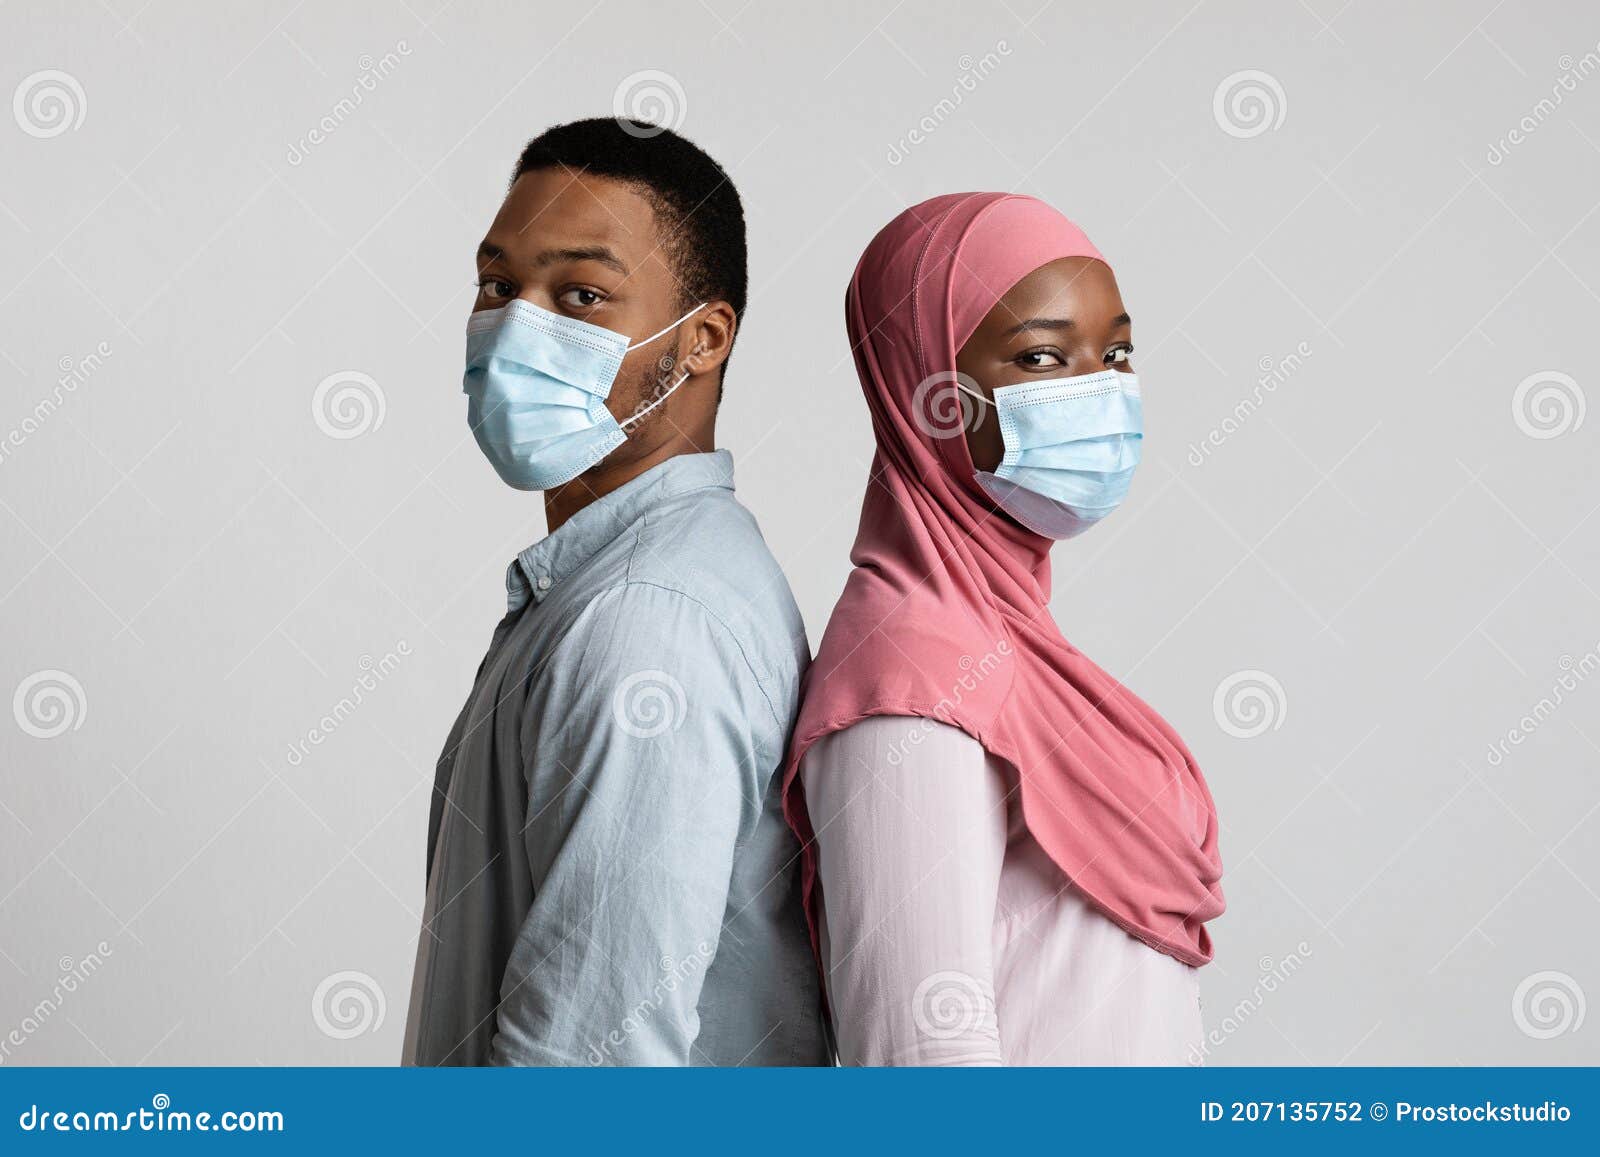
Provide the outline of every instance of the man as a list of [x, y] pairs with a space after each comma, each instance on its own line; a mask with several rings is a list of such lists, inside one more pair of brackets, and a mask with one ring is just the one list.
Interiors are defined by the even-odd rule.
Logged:
[[427, 897], [406, 1036], [409, 1064], [819, 1064], [827, 1061], [815, 970], [796, 890], [797, 847], [781, 815], [779, 770], [809, 649], [791, 593], [754, 520], [734, 498], [731, 456], [715, 448], [714, 427], [722, 380], [747, 293], [742, 204], [726, 173], [694, 144], [658, 127], [598, 118], [555, 127], [530, 142], [477, 256], [480, 290], [469, 322], [465, 387], [477, 442], [507, 484], [542, 492], [549, 535], [518, 555], [507, 572], [508, 606], [439, 762], [431, 816]]

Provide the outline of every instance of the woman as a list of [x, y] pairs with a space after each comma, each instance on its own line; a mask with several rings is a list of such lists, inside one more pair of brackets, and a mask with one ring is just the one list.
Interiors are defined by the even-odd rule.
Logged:
[[1041, 201], [1011, 194], [955, 194], [918, 204], [891, 222], [865, 250], [847, 294], [847, 324], [878, 443], [848, 582], [810, 670], [787, 773], [787, 812], [807, 851], [802, 878], [842, 1061], [848, 1064], [1167, 1064], [1198, 1060], [1201, 1032], [1195, 969], [1212, 958], [1205, 922], [1223, 911], [1214, 803], [1196, 765], [1170, 725], [1065, 640], [1049, 614], [1050, 546], [1089, 528], [1122, 500], [1140, 453], [1142, 401], [1131, 363], [1131, 324], [1109, 265], [1079, 229]]

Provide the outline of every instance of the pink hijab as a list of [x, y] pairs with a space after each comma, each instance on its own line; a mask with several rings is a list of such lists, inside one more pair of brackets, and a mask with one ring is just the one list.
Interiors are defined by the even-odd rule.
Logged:
[[1049, 612], [1051, 542], [1000, 514], [978, 484], [960, 425], [961, 399], [953, 384], [957, 353], [999, 298], [1030, 272], [1060, 257], [1104, 258], [1074, 224], [1037, 199], [998, 192], [939, 196], [905, 211], [880, 232], [864, 252], [846, 295], [847, 324], [860, 378], [872, 416], [877, 448], [854, 548], [852, 571], [809, 672], [785, 777], [785, 811], [804, 848], [803, 886], [816, 944], [816, 840], [796, 770], [806, 750], [820, 737], [873, 715], [920, 716], [957, 726], [1019, 771], [1021, 804], [1027, 828], [1080, 892], [1100, 911], [1149, 946], [1196, 966], [1213, 957], [1205, 922], [1223, 912], [1214, 803], [1194, 760], [1170, 724], [1064, 639]]

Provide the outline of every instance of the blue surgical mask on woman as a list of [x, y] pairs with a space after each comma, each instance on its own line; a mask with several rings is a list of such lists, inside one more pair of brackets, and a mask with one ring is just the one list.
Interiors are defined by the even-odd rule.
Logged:
[[1060, 541], [1078, 535], [1111, 513], [1124, 500], [1140, 458], [1143, 430], [1141, 393], [1136, 375], [1111, 369], [1093, 374], [1006, 386], [993, 390], [993, 401], [957, 381], [958, 388], [996, 410], [1005, 452], [995, 471], [977, 471], [977, 481], [998, 506], [1023, 526], [1046, 537]]
[[626, 428], [660, 404], [689, 377], [686, 371], [656, 399], [619, 424], [605, 405], [625, 355], [671, 331], [704, 306], [699, 305], [657, 333], [630, 346], [626, 335], [551, 312], [519, 299], [500, 308], [471, 314], [467, 326], [464, 390], [469, 399], [468, 420], [480, 448], [505, 483], [520, 490], [549, 490], [568, 482], [601, 461], [627, 438]]

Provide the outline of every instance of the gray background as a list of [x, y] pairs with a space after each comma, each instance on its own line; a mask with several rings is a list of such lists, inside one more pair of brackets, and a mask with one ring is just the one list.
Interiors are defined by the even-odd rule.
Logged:
[[[611, 112], [634, 91], [730, 167], [750, 213], [753, 292], [718, 433], [817, 638], [842, 584], [870, 453], [870, 431], [843, 335], [842, 287], [865, 241], [904, 205], [951, 189], [1008, 188], [1043, 196], [1080, 222], [1115, 263], [1132, 313], [1151, 430], [1131, 504], [1103, 528], [1057, 550], [1054, 610], [1066, 634], [1170, 718], [1206, 767], [1223, 819], [1228, 902], [1203, 987], [1212, 1063], [1596, 1063], [1600, 1024], [1583, 1022], [1585, 992], [1599, 995], [1600, 536], [1594, 331], [1600, 279], [1600, 18], [1588, 3], [914, 4], [596, 3], [107, 3], [12, 3], [0, 10], [0, 97], [22, 91], [0, 133], [0, 1038], [17, 1031], [4, 1063], [389, 1063], [397, 1057], [418, 923], [430, 768], [503, 605], [503, 566], [544, 528], [537, 500], [501, 487], [467, 435], [459, 377], [473, 255], [521, 143], [550, 122]], [[370, 667], [361, 705], [297, 762], [290, 753]], [[318, 385], [349, 370], [370, 407], [341, 410]], [[84, 379], [37, 420], [65, 367]], [[1297, 356], [1269, 391], [1257, 379]], [[326, 117], [323, 141], [293, 149]]]

